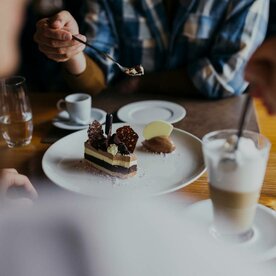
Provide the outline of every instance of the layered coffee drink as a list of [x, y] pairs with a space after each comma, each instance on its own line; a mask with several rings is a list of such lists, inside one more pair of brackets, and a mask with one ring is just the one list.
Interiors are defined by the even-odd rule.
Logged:
[[231, 192], [216, 188], [216, 187], [209, 183], [210, 196], [212, 200], [215, 220], [214, 221], [214, 226], [218, 232], [229, 235], [235, 234], [246, 233], [251, 227], [255, 214], [256, 204], [259, 198], [260, 192], [259, 190], [250, 192]]
[[[210, 195], [213, 207], [214, 220], [212, 228], [219, 236], [226, 237], [250, 237], [253, 235], [252, 226], [263, 180], [265, 174], [270, 144], [267, 139], [259, 134], [252, 132], [245, 132], [245, 137], [241, 137], [237, 150], [233, 150], [229, 144], [229, 137], [236, 132], [232, 131], [223, 131], [207, 134], [203, 139], [203, 147], [205, 162], [207, 167], [209, 184]], [[261, 142], [260, 136], [263, 140]]]

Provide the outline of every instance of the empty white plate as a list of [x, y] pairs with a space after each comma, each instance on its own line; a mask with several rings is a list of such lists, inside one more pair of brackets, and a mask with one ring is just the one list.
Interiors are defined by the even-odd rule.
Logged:
[[186, 115], [186, 111], [181, 105], [171, 102], [167, 101], [153, 100], [148, 101], [141, 101], [132, 103], [124, 106], [118, 110], [118, 118], [123, 121], [132, 124], [147, 124], [155, 120], [162, 120], [166, 121], [170, 123], [175, 123], [183, 119]]
[[[67, 111], [62, 111], [53, 119], [52, 123], [55, 127], [63, 129], [72, 130], [79, 130], [84, 129], [88, 127], [88, 125], [81, 125], [73, 123], [70, 119]], [[91, 122], [95, 120], [100, 121], [98, 122], [102, 124], [105, 122], [106, 114], [107, 114], [104, 110], [96, 108], [92, 108], [91, 111]]]

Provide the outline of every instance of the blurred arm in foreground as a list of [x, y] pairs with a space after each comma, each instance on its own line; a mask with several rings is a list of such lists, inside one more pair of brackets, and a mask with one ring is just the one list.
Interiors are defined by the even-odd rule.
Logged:
[[[117, 3], [96, 0], [87, 2], [86, 13], [84, 17], [86, 37], [80, 35], [78, 26], [75, 19], [67, 11], [63, 11], [52, 17], [43, 19], [38, 22], [35, 38], [41, 52], [54, 61], [63, 62], [67, 72], [66, 78], [71, 88], [95, 94], [107, 86], [115, 85], [115, 90], [126, 93], [141, 92], [176, 94], [183, 96], [200, 96], [215, 99], [242, 94], [247, 87], [248, 83], [244, 81], [242, 74], [245, 65], [251, 54], [263, 40], [266, 31], [268, 14], [268, 1], [257, 0], [231, 1], [206, 1], [202, 0], [188, 1], [157, 1], [153, 4], [147, 1], [121, 1]], [[107, 53], [119, 62], [126, 66], [143, 65], [146, 75], [139, 78], [129, 78], [123, 75], [114, 64], [101, 57], [93, 50], [87, 47], [83, 53], [84, 46], [72, 39], [72, 34], [77, 35], [84, 40], [88, 39], [89, 43], [103, 52]]]
[[0, 219], [0, 242], [1, 246], [0, 255], [0, 264], [1, 270], [5, 276], [12, 276], [16, 275], [25, 276], [89, 276], [169, 276], [198, 275], [211, 276], [215, 275], [236, 276], [248, 275], [253, 276], [263, 275], [267, 276], [275, 275], [275, 267], [271, 272], [268, 264], [261, 264], [252, 259], [249, 252], [239, 248], [216, 242], [209, 233], [207, 228], [202, 229], [200, 222], [185, 216], [184, 208], [187, 203], [186, 199], [162, 198], [138, 201], [131, 198], [120, 198], [116, 200], [91, 200], [83, 198], [64, 198], [50, 197], [45, 205], [41, 205], [41, 200], [36, 207], [28, 211], [24, 210], [16, 214], [9, 213], [8, 217]]
[[276, 38], [271, 38], [264, 42], [257, 50], [253, 55], [250, 60], [246, 68], [245, 73], [245, 79], [252, 84], [251, 88], [251, 92], [254, 97], [261, 98], [269, 113], [272, 114], [276, 114], [276, 57], [275, 53], [276, 45]]

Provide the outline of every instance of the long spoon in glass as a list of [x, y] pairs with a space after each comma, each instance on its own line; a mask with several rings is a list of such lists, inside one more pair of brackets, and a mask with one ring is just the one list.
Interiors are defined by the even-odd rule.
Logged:
[[228, 141], [226, 141], [227, 146], [230, 148], [229, 155], [221, 159], [219, 163], [220, 169], [222, 165], [223, 169], [227, 169], [231, 170], [236, 169], [237, 165], [236, 155], [235, 153], [238, 148], [240, 139], [242, 137], [247, 115], [250, 108], [251, 98], [250, 94], [247, 94], [245, 101], [245, 103], [243, 107], [242, 114], [239, 124], [237, 135], [237, 136], [233, 137], [235, 138], [229, 137]]
[[109, 55], [106, 53], [101, 51], [92, 45], [84, 41], [73, 35], [73, 39], [81, 43], [94, 50], [98, 54], [104, 58], [110, 60], [117, 65], [122, 72], [130, 76], [139, 76], [144, 75], [144, 69], [141, 64], [133, 67], [125, 67], [120, 64]]

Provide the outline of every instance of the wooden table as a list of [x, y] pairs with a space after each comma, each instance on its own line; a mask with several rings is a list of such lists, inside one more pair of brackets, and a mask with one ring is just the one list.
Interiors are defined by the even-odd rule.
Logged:
[[[110, 91], [93, 98], [93, 106], [104, 109], [108, 112], [115, 112], [122, 106], [130, 102], [141, 100], [151, 99], [168, 100], [176, 102], [184, 106], [187, 111], [187, 117], [174, 126], [185, 130], [201, 138], [206, 133], [217, 129], [236, 128], [238, 124], [239, 116], [243, 105], [244, 97], [237, 97], [229, 99], [217, 101], [210, 101], [194, 99], [186, 99], [173, 97], [152, 95], [113, 95]], [[65, 193], [65, 191], [59, 188], [48, 180], [44, 174], [41, 167], [41, 160], [44, 153], [51, 144], [41, 143], [41, 139], [49, 133], [53, 132], [54, 127], [51, 124], [51, 120], [57, 113], [55, 104], [57, 100], [64, 97], [64, 95], [56, 94], [32, 94], [31, 97], [34, 119], [34, 133], [32, 142], [29, 146], [12, 149], [7, 148], [3, 140], [0, 140], [0, 167], [15, 167], [18, 171], [27, 175], [31, 180], [41, 194], [43, 194], [43, 188], [50, 188], [58, 192]], [[276, 210], [276, 119], [268, 116], [260, 102], [255, 102], [255, 109], [257, 113], [259, 128], [256, 122], [254, 111], [246, 128], [255, 131], [259, 130], [269, 138], [273, 144], [260, 200], [261, 203]], [[185, 193], [193, 197], [195, 201], [205, 199], [209, 197], [206, 173], [198, 180], [184, 188], [176, 192], [181, 195]]]

